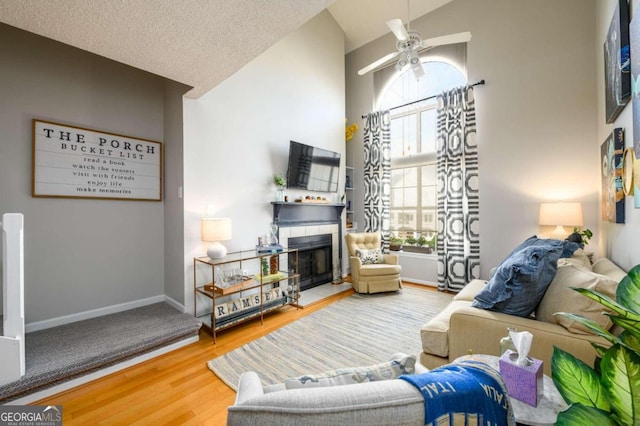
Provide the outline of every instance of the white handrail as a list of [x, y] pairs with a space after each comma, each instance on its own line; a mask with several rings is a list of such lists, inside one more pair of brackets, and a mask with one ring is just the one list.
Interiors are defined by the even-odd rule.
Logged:
[[8, 213], [3, 215], [0, 225], [2, 229], [3, 277], [3, 334], [0, 338], [0, 385], [19, 380], [25, 373], [25, 341], [24, 290], [24, 219], [22, 214], [16, 213]]

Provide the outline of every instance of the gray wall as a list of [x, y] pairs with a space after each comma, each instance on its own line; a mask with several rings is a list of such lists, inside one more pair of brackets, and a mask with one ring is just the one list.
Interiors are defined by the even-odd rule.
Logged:
[[[468, 46], [467, 71], [470, 84], [485, 78], [487, 85], [476, 88], [477, 132], [480, 165], [481, 277], [487, 277], [490, 269], [503, 259], [516, 244], [539, 231], [537, 223], [540, 202], [556, 200], [582, 201], [586, 226], [596, 233], [589, 250], [598, 251], [598, 227], [599, 155], [596, 140], [596, 101], [595, 0], [537, 0], [455, 0], [412, 23], [411, 27], [421, 32], [424, 38], [470, 30], [473, 37]], [[373, 108], [373, 75], [357, 76], [357, 70], [394, 49], [394, 37], [387, 35], [348, 54], [346, 58], [347, 118], [354, 121]], [[362, 131], [346, 145], [351, 164], [362, 164]], [[434, 260], [419, 260], [423, 281], [436, 281]], [[356, 206], [357, 221], [363, 223], [360, 201]], [[355, 180], [356, 188], [363, 188], [361, 176]], [[355, 194], [362, 200], [362, 192]]]
[[164, 86], [165, 90], [164, 95], [165, 102], [164, 115], [164, 243], [164, 294], [179, 304], [184, 305], [183, 261], [184, 245], [184, 209], [182, 193], [183, 189], [183, 153], [184, 149], [183, 138], [183, 102], [182, 95], [187, 92], [188, 87], [184, 85], [170, 81], [166, 81]]
[[[175, 134], [181, 133], [181, 114], [165, 125], [165, 95], [180, 100], [180, 90], [165, 83], [164, 79], [68, 46], [0, 24], [0, 94], [0, 213], [21, 211], [25, 216], [25, 307], [27, 324], [154, 297], [163, 297], [165, 290], [165, 222], [163, 202], [38, 198], [31, 198], [31, 145], [32, 141], [31, 120], [36, 118], [169, 143], [179, 141]], [[167, 293], [181, 299], [169, 282]], [[172, 173], [171, 181], [176, 181], [180, 170]], [[168, 222], [177, 223], [173, 210]], [[165, 164], [173, 160], [165, 158]]]

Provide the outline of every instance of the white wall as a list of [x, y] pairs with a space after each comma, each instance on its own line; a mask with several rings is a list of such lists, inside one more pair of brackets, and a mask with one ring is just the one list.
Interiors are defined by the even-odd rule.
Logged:
[[68, 46], [4, 25], [0, 23], [0, 94], [0, 213], [21, 212], [25, 217], [25, 307], [27, 324], [153, 297], [164, 297], [164, 223], [163, 202], [38, 198], [31, 197], [32, 119], [37, 118], [169, 143], [164, 134], [165, 130], [181, 125], [181, 117], [164, 125], [164, 79]]
[[[613, 124], [605, 124], [605, 95], [603, 46], [614, 11], [618, 1], [614, 0], [597, 1], [597, 16], [595, 49], [597, 77], [597, 139], [594, 143], [599, 151], [601, 145], [614, 128], [621, 127], [625, 129], [625, 147], [633, 147], [632, 105], [630, 101]], [[600, 233], [603, 237], [600, 242], [600, 248], [603, 253], [607, 253], [613, 261], [626, 270], [640, 263], [640, 250], [638, 250], [638, 242], [640, 238], [640, 209], [635, 209], [633, 197], [627, 197], [625, 203], [625, 224], [616, 224], [600, 221], [599, 226]], [[640, 2], [631, 0], [630, 5], [631, 17], [635, 16], [634, 12]]]
[[[596, 139], [596, 100], [595, 4], [595, 0], [537, 0], [456, 0], [411, 23], [411, 27], [421, 32], [424, 38], [470, 30], [473, 37], [468, 46], [467, 70], [470, 84], [485, 78], [487, 84], [476, 88], [477, 128], [480, 168], [481, 276], [486, 279], [490, 269], [503, 259], [516, 244], [539, 231], [537, 223], [539, 203], [552, 200], [582, 201], [586, 226], [595, 232], [594, 238], [588, 248], [597, 252], [599, 235], [598, 229], [599, 149]], [[392, 35], [387, 35], [352, 52], [346, 56], [347, 116], [350, 122], [373, 108], [373, 75], [357, 76], [357, 70], [394, 49], [395, 43]], [[358, 164], [362, 164], [362, 131], [347, 144], [348, 156], [358, 172]], [[437, 281], [433, 260], [417, 260], [424, 271], [421, 281]], [[356, 192], [356, 220], [363, 223], [362, 200], [364, 194]], [[362, 189], [362, 176], [356, 173], [355, 186]]]
[[[266, 234], [272, 219], [272, 206], [270, 202], [275, 200], [274, 174], [285, 175], [287, 166], [289, 139], [344, 153], [345, 96], [344, 73], [344, 35], [329, 13], [325, 11], [272, 47], [207, 94], [196, 100], [185, 99], [184, 112], [185, 143], [184, 160], [184, 225], [185, 251], [184, 268], [185, 298], [189, 307], [193, 298], [193, 257], [205, 255], [207, 243], [200, 242], [200, 219], [208, 213], [220, 217], [231, 217], [233, 225], [233, 239], [225, 244], [230, 252], [255, 247], [258, 235]], [[339, 181], [342, 187], [344, 180], [344, 167]], [[300, 193], [288, 192], [293, 198]]]

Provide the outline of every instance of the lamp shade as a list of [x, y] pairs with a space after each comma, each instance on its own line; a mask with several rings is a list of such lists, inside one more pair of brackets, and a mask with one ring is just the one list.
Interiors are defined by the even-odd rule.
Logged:
[[575, 202], [568, 203], [564, 202], [556, 202], [552, 203], [543, 203], [540, 205], [539, 220], [539, 225], [550, 226], [583, 226], [583, 217], [581, 203]]
[[232, 230], [231, 219], [227, 218], [202, 218], [201, 223], [201, 237], [202, 241], [215, 242], [231, 240], [232, 236]]
[[202, 218], [201, 223], [201, 239], [204, 241], [213, 242], [206, 252], [211, 259], [220, 259], [227, 255], [227, 249], [219, 242], [230, 240], [232, 237], [231, 219], [227, 218]]

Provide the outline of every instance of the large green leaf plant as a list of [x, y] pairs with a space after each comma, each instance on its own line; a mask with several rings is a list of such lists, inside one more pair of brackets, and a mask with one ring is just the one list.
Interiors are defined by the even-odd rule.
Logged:
[[615, 301], [600, 292], [588, 289], [574, 289], [585, 296], [598, 302], [614, 312], [604, 314], [610, 316], [613, 323], [624, 330], [617, 336], [612, 334], [592, 321], [574, 314], [558, 313], [579, 322], [611, 343], [609, 348], [593, 343], [592, 344], [601, 359], [599, 372], [567, 352], [555, 347], [552, 359], [552, 378], [558, 390], [570, 407], [559, 414], [556, 425], [640, 425], [640, 264], [629, 271], [626, 277], [618, 284]]

